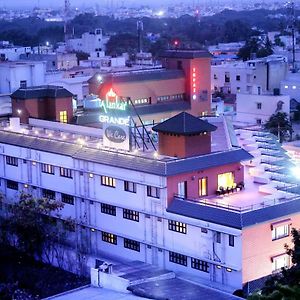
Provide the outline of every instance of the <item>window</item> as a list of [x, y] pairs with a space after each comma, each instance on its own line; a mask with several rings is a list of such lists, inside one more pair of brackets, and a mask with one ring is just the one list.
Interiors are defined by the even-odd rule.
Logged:
[[6, 164], [14, 166], [18, 166], [18, 158], [10, 156], [6, 156]]
[[160, 192], [159, 188], [151, 186], [147, 186], [147, 196], [157, 198], [161, 197], [160, 196]]
[[63, 177], [69, 178], [73, 178], [72, 175], [72, 170], [70, 169], [65, 168], [61, 167], [60, 168], [60, 176]]
[[262, 108], [262, 103], [256, 103], [257, 109], [261, 110]]
[[59, 119], [61, 123], [67, 123], [68, 119], [67, 118], [67, 111], [60, 111], [59, 114]]
[[234, 182], [234, 176], [233, 172], [229, 172], [227, 173], [219, 174], [218, 177], [218, 190], [223, 189], [230, 188], [234, 187], [235, 183]]
[[51, 199], [54, 200], [55, 198], [55, 192], [51, 190], [45, 189], [44, 190], [43, 188], [42, 193], [43, 198]]
[[25, 80], [21, 80], [20, 83], [20, 88], [26, 88], [27, 86], [27, 81]]
[[105, 204], [101, 203], [101, 211], [102, 213], [111, 215], [116, 216], [116, 206], [111, 205], [107, 204]]
[[201, 232], [204, 233], [206, 233], [207, 235], [208, 231], [207, 228], [201, 228]]
[[240, 75], [236, 75], [236, 81], [240, 81]]
[[262, 120], [260, 119], [256, 119], [256, 123], [257, 125], [261, 125], [262, 124]]
[[177, 69], [182, 70], [183, 66], [182, 63], [182, 61], [177, 61]]
[[66, 194], [62, 194], [61, 197], [62, 202], [67, 204], [74, 205], [74, 197], [71, 195]]
[[209, 263], [198, 259], [192, 258], [191, 261], [191, 266], [194, 270], [195, 269], [208, 273], [209, 273]]
[[117, 245], [117, 236], [111, 233], [106, 232], [102, 232], [102, 241], [112, 244]]
[[226, 72], [225, 75], [225, 83], [229, 83], [230, 81], [230, 74]]
[[127, 209], [123, 209], [123, 218], [125, 219], [132, 220], [138, 222], [139, 222], [139, 212], [132, 210]]
[[272, 271], [275, 272], [280, 271], [282, 267], [283, 268], [288, 268], [290, 265], [290, 259], [288, 255], [287, 254], [283, 254], [272, 258]]
[[229, 235], [229, 246], [234, 247], [234, 236], [233, 235]]
[[54, 175], [54, 166], [49, 164], [42, 164], [42, 167], [41, 168], [43, 173], [51, 174]]
[[285, 225], [274, 227], [272, 230], [272, 240], [275, 240], [283, 238], [289, 236], [289, 224], [285, 224]]
[[124, 248], [127, 248], [135, 251], [140, 252], [140, 243], [136, 241], [124, 238]]
[[179, 182], [178, 185], [178, 195], [179, 197], [186, 198], [187, 196], [187, 181], [182, 181], [184, 182]]
[[217, 80], [218, 79], [216, 74], [214, 74], [214, 80]]
[[240, 87], [237, 87], [237, 92], [240, 93], [241, 89]]
[[169, 220], [168, 222], [168, 226], [169, 230], [185, 234], [187, 233], [187, 225], [184, 223], [172, 220]]
[[115, 178], [110, 177], [106, 176], [101, 176], [101, 183], [102, 185], [115, 188], [116, 186], [116, 182]]
[[128, 181], [124, 181], [124, 190], [128, 192], [136, 193], [136, 183]]
[[169, 252], [169, 261], [174, 263], [182, 265], [187, 266], [187, 256], [174, 252]]
[[14, 190], [18, 190], [18, 182], [13, 181], [11, 180], [7, 180], [7, 188], [10, 189]]
[[207, 177], [202, 177], [204, 178], [200, 178], [198, 182], [199, 186], [198, 189], [199, 187], [199, 196], [207, 196]]
[[216, 232], [215, 239], [216, 243], [221, 243], [221, 233], [220, 232]]

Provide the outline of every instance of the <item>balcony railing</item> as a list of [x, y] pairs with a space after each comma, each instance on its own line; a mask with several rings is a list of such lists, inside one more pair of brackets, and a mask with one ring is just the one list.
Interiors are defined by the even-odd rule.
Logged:
[[252, 205], [240, 206], [232, 205], [228, 203], [224, 203], [219, 201], [211, 200], [217, 197], [213, 196], [202, 199], [200, 198], [187, 198], [183, 197], [180, 195], [174, 194], [174, 198], [179, 200], [192, 202], [209, 207], [215, 208], [218, 209], [223, 209], [234, 212], [241, 213], [247, 212], [250, 211], [257, 210], [283, 203], [283, 202], [287, 202], [299, 199], [299, 196], [294, 196], [291, 198], [285, 198], [285, 197], [277, 199], [272, 199], [257, 203], [251, 204]]

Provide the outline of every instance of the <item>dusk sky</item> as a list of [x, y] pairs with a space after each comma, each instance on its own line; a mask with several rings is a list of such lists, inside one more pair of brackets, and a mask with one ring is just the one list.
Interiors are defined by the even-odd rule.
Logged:
[[[7, 6], [5, 7], [16, 6], [52, 6], [50, 7], [58, 6], [62, 6], [64, 2], [64, 0], [58, 0], [54, 1], [50, 0], [14, 0], [8, 1], [4, 0], [0, 0], [1, 7], [2, 6]], [[129, 0], [125, 1], [117, 0], [113, 0], [114, 5], [119, 5], [125, 2], [126, 2], [127, 6], [133, 5], [137, 5], [153, 3], [159, 4], [163, 3], [167, 3], [171, 1], [149, 0]], [[77, 0], [70, 0], [71, 4], [71, 5], [86, 6], [97, 3], [101, 6], [106, 6], [112, 2], [111, 0]], [[176, 0], [174, 1], [177, 2]]]

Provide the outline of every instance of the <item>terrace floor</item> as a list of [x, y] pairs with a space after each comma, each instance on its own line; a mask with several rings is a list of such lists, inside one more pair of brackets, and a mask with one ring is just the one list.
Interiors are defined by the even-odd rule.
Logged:
[[288, 198], [280, 199], [278, 201], [278, 197], [272, 197], [271, 194], [263, 193], [259, 191], [259, 187], [263, 184], [255, 183], [254, 184], [253, 179], [249, 174], [249, 167], [245, 167], [245, 179], [244, 177], [245, 188], [240, 191], [219, 196], [215, 196], [194, 200], [195, 201], [205, 205], [210, 206], [243, 212], [250, 211], [255, 209], [259, 209], [267, 206], [271, 206], [283, 202], [295, 196], [292, 195], [286, 197]]

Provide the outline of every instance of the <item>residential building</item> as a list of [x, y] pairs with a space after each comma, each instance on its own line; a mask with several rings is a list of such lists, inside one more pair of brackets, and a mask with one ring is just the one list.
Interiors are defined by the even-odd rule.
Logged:
[[3, 62], [0, 62], [0, 116], [5, 116], [11, 114], [12, 111], [10, 95], [12, 93], [19, 88], [22, 87], [44, 84], [45, 76], [45, 63], [40, 61], [39, 62], [27, 61], [7, 61]]
[[46, 63], [46, 71], [61, 70], [68, 70], [74, 67], [78, 66], [78, 62], [77, 57], [75, 53], [69, 53], [55, 52], [57, 53], [53, 53], [35, 54], [21, 55], [21, 59], [25, 60], [36, 61], [45, 61]]
[[27, 55], [31, 53], [32, 51], [31, 47], [15, 46], [11, 44], [7, 41], [0, 41], [0, 61], [17, 61], [21, 58], [20, 57], [22, 54]]
[[102, 30], [102, 29], [97, 28], [99, 29], [96, 29], [92, 32], [87, 32], [82, 34], [81, 38], [75, 38], [67, 40], [66, 45], [66, 49], [69, 51], [83, 52], [88, 54], [99, 53], [106, 50], [105, 49], [106, 44], [110, 38], [103, 35]]
[[241, 93], [250, 94], [255, 93], [262, 94], [268, 92], [273, 93], [273, 89], [280, 89], [280, 83], [286, 76], [288, 70], [288, 66], [286, 57], [280, 56], [273, 55], [261, 59], [251, 60], [244, 62], [234, 62], [213, 66], [212, 67], [211, 87], [213, 91], [219, 91], [228, 94], [236, 94]]
[[290, 113], [290, 96], [286, 95], [282, 95], [266, 94], [262, 95], [254, 94], [244, 94], [240, 93], [242, 94], [237, 94], [236, 103], [236, 113], [235, 124], [250, 126], [251, 125], [257, 125], [261, 126], [274, 114], [278, 112], [285, 112], [289, 117]]

